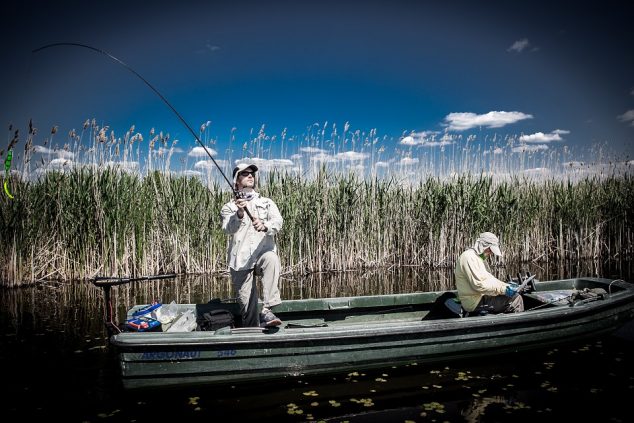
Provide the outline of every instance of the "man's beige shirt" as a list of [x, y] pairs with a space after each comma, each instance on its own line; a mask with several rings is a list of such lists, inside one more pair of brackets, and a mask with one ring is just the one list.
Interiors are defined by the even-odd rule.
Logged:
[[487, 269], [484, 260], [477, 254], [475, 250], [470, 248], [461, 254], [458, 259], [454, 273], [459, 297], [462, 305], [465, 310], [470, 311], [474, 310], [484, 295], [492, 296], [505, 294], [507, 284], [494, 277]]
[[223, 231], [231, 236], [228, 249], [228, 263], [230, 268], [234, 270], [245, 270], [254, 268], [256, 260], [264, 253], [270, 251], [277, 252], [275, 237], [282, 227], [283, 219], [276, 204], [269, 198], [261, 197], [256, 193], [254, 198], [248, 202], [248, 208], [252, 215], [260, 219], [267, 228], [266, 232], [257, 232], [246, 212], [241, 220], [237, 217], [238, 208], [233, 201], [226, 203], [221, 210], [222, 224]]

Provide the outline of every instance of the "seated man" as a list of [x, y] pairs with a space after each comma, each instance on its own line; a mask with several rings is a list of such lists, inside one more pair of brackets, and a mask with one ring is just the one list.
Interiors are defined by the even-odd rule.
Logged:
[[483, 232], [477, 239], [473, 246], [462, 253], [456, 262], [455, 274], [458, 296], [464, 309], [469, 312], [479, 309], [488, 309], [495, 313], [505, 313], [520, 312], [524, 310], [523, 298], [517, 292], [517, 286], [503, 282], [494, 277], [487, 268], [485, 261], [491, 254], [502, 256], [499, 246], [499, 238], [491, 232]]

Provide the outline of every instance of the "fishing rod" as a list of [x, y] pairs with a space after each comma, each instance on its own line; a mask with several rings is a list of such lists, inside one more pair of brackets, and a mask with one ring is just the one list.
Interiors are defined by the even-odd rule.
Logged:
[[526, 311], [530, 311], [542, 308], [549, 305], [558, 303], [567, 302], [569, 306], [574, 307], [598, 300], [602, 300], [607, 298], [610, 294], [604, 291], [602, 293], [594, 292], [586, 288], [582, 290], [574, 289], [570, 295], [564, 297], [558, 298], [548, 301], [536, 306], [525, 310]]
[[[136, 71], [124, 62], [111, 54], [105, 51], [85, 44], [68, 42], [61, 42], [59, 43], [52, 43], [32, 50], [32, 53], [36, 53], [49, 48], [64, 46], [69, 46], [85, 48], [102, 54], [116, 62], [131, 72], [145, 83], [176, 115], [184, 125], [191, 133], [212, 161], [230, 187], [233, 194], [236, 199], [242, 198], [241, 193], [235, 189], [235, 187], [222, 170], [221, 168], [195, 132], [182, 116], [155, 87]], [[253, 223], [254, 218], [247, 207], [244, 207], [244, 210]]]
[[542, 308], [559, 302], [563, 302], [565, 301], [569, 303], [569, 305], [574, 298], [575, 294], [573, 292], [573, 294], [560, 298], [548, 301], [536, 306], [525, 310], [526, 311], [530, 311]]
[[155, 275], [136, 277], [96, 277], [92, 280], [93, 284], [100, 287], [105, 286], [112, 286], [124, 284], [133, 282], [142, 281], [158, 280], [175, 278], [178, 275], [171, 273], [173, 274], [167, 274]]

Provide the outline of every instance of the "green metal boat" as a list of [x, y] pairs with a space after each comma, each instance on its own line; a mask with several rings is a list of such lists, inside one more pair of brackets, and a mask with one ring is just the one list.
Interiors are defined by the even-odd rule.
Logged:
[[[535, 282], [533, 292], [523, 294], [526, 312], [511, 314], [490, 314], [462, 317], [458, 314], [438, 312], [451, 292], [420, 292], [408, 294], [289, 300], [276, 307], [275, 312], [284, 324], [273, 328], [233, 328], [228, 326], [214, 331], [171, 332], [167, 331], [136, 332], [115, 330], [109, 341], [116, 351], [124, 387], [129, 389], [207, 384], [231, 384], [296, 376], [344, 372], [412, 363], [431, 363], [545, 347], [608, 333], [634, 318], [634, 284], [619, 280], [591, 278]], [[225, 308], [238, 315], [238, 304], [216, 302], [207, 304], [178, 304], [178, 314], [191, 310], [197, 317], [215, 308]], [[102, 282], [96, 284], [104, 288], [109, 302], [109, 287], [118, 283]], [[129, 310], [128, 318], [147, 305], [138, 305]]]

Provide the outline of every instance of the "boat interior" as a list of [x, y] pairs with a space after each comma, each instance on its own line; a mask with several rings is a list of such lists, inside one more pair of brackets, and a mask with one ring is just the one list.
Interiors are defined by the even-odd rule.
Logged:
[[[380, 321], [412, 321], [483, 316], [486, 312], [464, 314], [456, 297], [455, 291], [438, 291], [401, 294], [311, 299], [287, 300], [274, 309], [275, 315], [283, 321], [282, 327], [286, 329], [330, 326], [342, 323], [349, 324], [364, 324]], [[567, 307], [582, 301], [588, 302], [607, 298], [607, 287], [611, 293], [625, 289], [617, 284], [609, 287], [592, 279], [570, 279], [561, 281], [535, 282], [532, 292], [522, 293], [526, 312], [555, 307]], [[198, 320], [203, 314], [212, 310], [223, 309], [229, 310], [233, 314], [236, 328], [241, 328], [241, 319], [238, 304], [233, 300], [223, 300], [215, 299], [205, 304], [178, 304], [178, 315], [191, 310]], [[133, 307], [128, 313], [129, 317], [144, 306]], [[161, 330], [165, 331], [169, 329], [169, 325], [163, 325]]]

